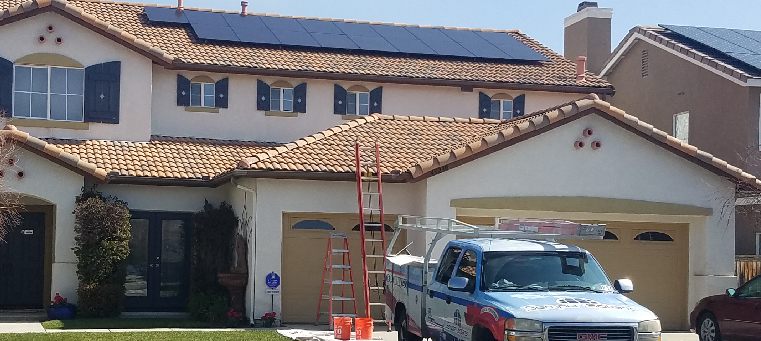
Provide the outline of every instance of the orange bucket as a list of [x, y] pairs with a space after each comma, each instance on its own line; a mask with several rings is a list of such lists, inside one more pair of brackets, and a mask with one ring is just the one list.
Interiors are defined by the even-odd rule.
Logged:
[[352, 319], [351, 317], [333, 317], [334, 338], [340, 340], [351, 340]]
[[368, 340], [372, 339], [372, 335], [374, 326], [373, 318], [356, 318], [355, 324], [356, 336], [356, 340]]

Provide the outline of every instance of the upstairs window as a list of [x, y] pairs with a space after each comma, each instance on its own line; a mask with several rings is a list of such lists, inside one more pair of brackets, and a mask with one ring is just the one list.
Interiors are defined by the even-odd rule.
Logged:
[[512, 117], [513, 105], [513, 101], [510, 99], [497, 100], [493, 99], [491, 101], [491, 117], [499, 119], [511, 119]]
[[14, 76], [13, 117], [46, 119], [62, 121], [74, 121], [81, 122], [84, 118], [84, 69], [48, 66], [37, 66], [15, 65], [14, 70]]
[[504, 93], [500, 93], [490, 96], [480, 91], [479, 96], [479, 112], [478, 117], [500, 120], [505, 120], [510, 119], [524, 115], [525, 99], [525, 95], [524, 94], [514, 97]]
[[382, 87], [378, 87], [372, 90], [360, 85], [355, 85], [345, 89], [342, 85], [334, 84], [334, 113], [340, 115], [345, 115], [356, 116], [361, 115], [363, 116], [382, 112]]
[[293, 97], [294, 91], [293, 87], [289, 84], [284, 82], [276, 82], [271, 85], [270, 90], [270, 107], [269, 111], [289, 112], [293, 112]]
[[[296, 113], [306, 113], [306, 92], [307, 90], [306, 83], [302, 83], [295, 86], [284, 80], [279, 80], [269, 84], [262, 80], [257, 80], [257, 110], [268, 112], [293, 113], [288, 115], [298, 116]], [[273, 115], [276, 116], [283, 116], [281, 115]]]
[[208, 76], [202, 75], [194, 77], [190, 79], [178, 73], [177, 78], [177, 105], [185, 107], [187, 111], [218, 112], [217, 108], [228, 108], [228, 100], [229, 78], [224, 78], [217, 81]]
[[678, 139], [688, 144], [689, 130], [689, 112], [680, 112], [682, 113], [675, 114], [673, 118], [673, 136]]
[[211, 83], [197, 82], [191, 82], [190, 102], [191, 106], [200, 107], [207, 107], [212, 108], [216, 106], [214, 104], [215, 100], [215, 84]]
[[347, 92], [347, 115], [370, 115], [370, 96], [369, 92]]

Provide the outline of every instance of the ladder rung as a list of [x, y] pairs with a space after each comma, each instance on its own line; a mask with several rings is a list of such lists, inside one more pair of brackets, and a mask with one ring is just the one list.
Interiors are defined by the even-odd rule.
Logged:
[[383, 240], [381, 239], [367, 239], [364, 241], [369, 242], [383, 242]]
[[374, 162], [360, 162], [361, 165], [375, 165], [378, 163]]
[[371, 290], [384, 290], [385, 288], [381, 286], [372, 286], [368, 288]]
[[328, 281], [326, 281], [326, 283], [330, 282], [331, 284], [338, 285], [350, 285], [354, 283], [350, 281], [334, 280], [332, 282]]
[[[333, 316], [331, 317], [357, 317], [357, 315], [355, 314], [349, 314], [335, 313], [331, 315]], [[320, 314], [329, 314], [329, 312], [320, 312]]]
[[375, 147], [364, 147], [360, 146], [359, 149], [362, 150], [374, 150], [377, 148]]
[[[381, 211], [381, 209], [379, 208], [375, 208], [365, 207], [362, 209], [372, 211]], [[368, 225], [366, 224], [365, 224], [366, 226]]]
[[364, 181], [374, 180], [378, 180], [380, 178], [376, 177], [361, 177], [360, 179]]
[[385, 303], [374, 303], [372, 302], [368, 304], [371, 306], [384, 306], [387, 304]]
[[363, 195], [380, 195], [380, 193], [378, 192], [363, 192]]
[[344, 239], [348, 238], [347, 234], [345, 233], [331, 233], [330, 236], [330, 238], [340, 239]]
[[350, 250], [344, 249], [331, 249], [332, 253], [348, 253], [349, 251]]
[[371, 274], [385, 274], [385, 271], [373, 270], [369, 270], [368, 273]]
[[332, 268], [337, 269], [349, 269], [352, 268], [348, 265], [332, 265]]
[[379, 223], [371, 222], [367, 222], [366, 221], [365, 226], [374, 226], [378, 227], [383, 226]]
[[366, 255], [367, 258], [383, 258], [386, 256], [382, 255]]
[[[332, 300], [337, 301], [352, 301], [356, 299], [352, 297], [346, 297], [334, 296], [333, 295]], [[325, 295], [323, 295], [322, 298], [324, 300], [329, 300], [330, 298], [329, 296]]]

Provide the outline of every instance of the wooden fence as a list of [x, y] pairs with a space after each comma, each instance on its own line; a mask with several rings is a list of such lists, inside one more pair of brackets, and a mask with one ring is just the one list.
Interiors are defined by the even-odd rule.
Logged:
[[735, 263], [735, 274], [738, 278], [738, 285], [742, 285], [749, 280], [761, 274], [761, 256], [736, 256]]

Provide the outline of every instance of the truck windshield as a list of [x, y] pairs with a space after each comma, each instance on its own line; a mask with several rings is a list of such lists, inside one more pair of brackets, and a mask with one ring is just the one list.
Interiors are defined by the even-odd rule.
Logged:
[[545, 291], [583, 291], [606, 292], [614, 291], [603, 271], [596, 261], [585, 253], [577, 252], [486, 252], [483, 254], [481, 283], [484, 291], [524, 291], [528, 290]]

